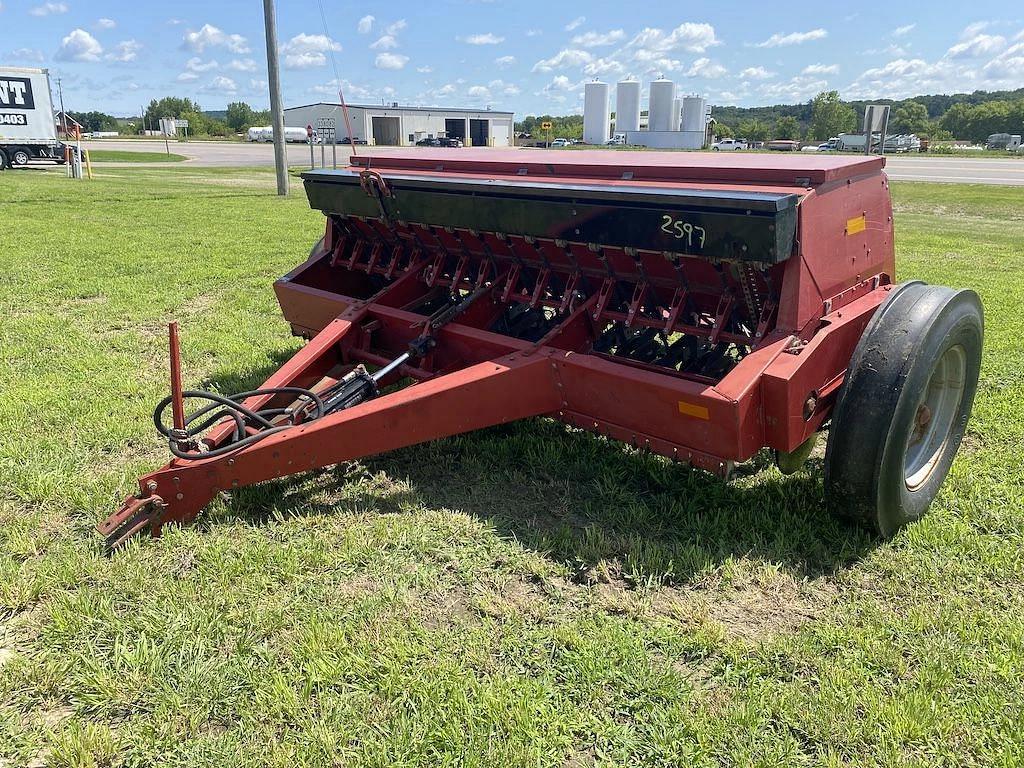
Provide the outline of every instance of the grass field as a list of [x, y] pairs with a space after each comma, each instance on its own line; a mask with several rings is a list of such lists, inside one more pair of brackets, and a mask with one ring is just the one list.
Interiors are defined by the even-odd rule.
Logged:
[[515, 424], [249, 489], [214, 505], [195, 524], [105, 558], [92, 527], [119, 504], [139, 474], [164, 463], [166, 449], [153, 434], [149, 411], [166, 390], [164, 323], [175, 317], [182, 322], [186, 382], [235, 391], [258, 383], [298, 346], [278, 314], [270, 282], [302, 259], [322, 229], [298, 189], [289, 199], [276, 199], [270, 172], [178, 168], [104, 169], [93, 183], [70, 183], [59, 174], [6, 174], [1, 190], [7, 233], [0, 261], [0, 766], [585, 766], [589, 765], [1012, 766], [1024, 755], [1024, 312], [1024, 188], [895, 185], [900, 277], [977, 288], [986, 306], [986, 348], [979, 395], [965, 444], [929, 517], [885, 543], [832, 518], [821, 497], [820, 461], [786, 479], [762, 456], [729, 484], [543, 420]]
[[186, 160], [185, 156], [174, 153], [120, 150], [89, 149], [90, 161], [97, 162], [178, 162]]

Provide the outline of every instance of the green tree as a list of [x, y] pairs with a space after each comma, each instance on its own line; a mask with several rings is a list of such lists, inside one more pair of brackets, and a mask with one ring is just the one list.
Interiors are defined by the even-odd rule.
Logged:
[[717, 122], [714, 127], [713, 133], [716, 138], [730, 138], [734, 136], [734, 132], [731, 127], [721, 122]]
[[905, 103], [894, 110], [891, 123], [894, 132], [907, 134], [925, 134], [929, 133], [930, 123], [927, 109], [924, 104], [912, 100]]
[[951, 106], [940, 119], [939, 124], [942, 129], [948, 132], [955, 138], [964, 139], [968, 138], [967, 134], [969, 121], [969, 115], [972, 108], [968, 105], [963, 103]]
[[191, 115], [185, 113], [200, 114], [201, 110], [200, 106], [187, 98], [171, 97], [165, 97], [159, 100], [152, 100], [147, 107], [144, 116], [144, 121], [149, 130], [158, 130], [160, 118], [181, 118], [190, 120], [190, 133], [202, 133], [191, 125]]
[[855, 129], [857, 120], [854, 109], [840, 100], [838, 91], [833, 90], [820, 92], [811, 102], [811, 110], [812, 114], [808, 138], [826, 140], [841, 133], [851, 132]]
[[746, 138], [750, 141], [767, 141], [770, 132], [768, 125], [760, 120], [755, 119], [751, 120], [744, 120], [739, 123], [737, 127], [737, 131], [740, 136]]
[[796, 118], [792, 116], [784, 116], [777, 121], [772, 132], [773, 138], [783, 140], [796, 140], [800, 133], [800, 125]]
[[117, 121], [114, 117], [108, 114], [96, 111], [84, 112], [73, 112], [69, 111], [68, 115], [82, 125], [83, 129], [88, 132], [107, 131], [117, 131], [119, 128]]
[[226, 125], [236, 132], [243, 132], [255, 124], [256, 116], [252, 108], [246, 102], [234, 102], [228, 104], [225, 117]]

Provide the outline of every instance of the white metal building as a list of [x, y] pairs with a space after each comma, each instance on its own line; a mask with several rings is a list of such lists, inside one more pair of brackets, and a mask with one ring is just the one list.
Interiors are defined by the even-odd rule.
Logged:
[[[348, 105], [348, 112], [354, 138], [364, 140], [369, 144], [392, 146], [411, 146], [421, 139], [442, 136], [461, 139], [467, 146], [513, 146], [514, 113], [494, 110], [477, 110], [454, 108], [401, 106], [395, 103], [390, 105]], [[322, 102], [284, 109], [284, 120], [286, 127], [317, 127], [317, 118], [335, 118], [337, 140], [341, 141], [348, 135], [340, 103]]]

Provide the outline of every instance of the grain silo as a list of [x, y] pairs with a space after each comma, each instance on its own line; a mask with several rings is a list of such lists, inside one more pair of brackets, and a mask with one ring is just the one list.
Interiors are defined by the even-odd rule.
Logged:
[[692, 95], [682, 98], [682, 131], [704, 132], [706, 127], [706, 103], [703, 97], [696, 95]]
[[629, 131], [638, 131], [640, 127], [641, 99], [641, 83], [636, 80], [629, 79], [618, 82], [616, 92], [616, 114], [615, 125], [617, 134]]
[[584, 101], [583, 141], [588, 144], [605, 144], [609, 138], [610, 111], [609, 104], [609, 85], [596, 80], [585, 84]]
[[678, 130], [678, 115], [673, 119], [675, 95], [675, 82], [663, 78], [650, 82], [649, 93], [649, 110], [648, 131], [669, 131]]

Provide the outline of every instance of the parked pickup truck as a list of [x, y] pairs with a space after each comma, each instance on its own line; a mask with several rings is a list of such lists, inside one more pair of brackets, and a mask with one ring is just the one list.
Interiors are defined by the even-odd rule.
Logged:
[[727, 151], [746, 150], [749, 148], [748, 143], [745, 139], [726, 138], [713, 143], [710, 148], [714, 151]]

